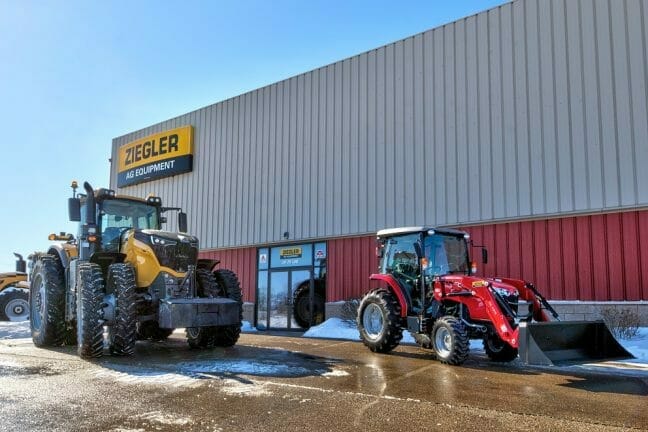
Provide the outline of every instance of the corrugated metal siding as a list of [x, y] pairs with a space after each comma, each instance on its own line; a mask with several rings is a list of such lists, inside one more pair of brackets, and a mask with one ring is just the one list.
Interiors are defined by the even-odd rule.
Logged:
[[[486, 246], [489, 252], [489, 263], [484, 266], [479, 262], [480, 256], [479, 249], [474, 249], [473, 254], [478, 263], [479, 275], [492, 277], [497, 276], [517, 278], [532, 282], [548, 298], [554, 300], [629, 301], [648, 300], [648, 211], [626, 212], [487, 225], [460, 228], [469, 232], [475, 244]], [[375, 255], [375, 236], [329, 240], [329, 263], [327, 286], [327, 301], [336, 301], [362, 296], [369, 287], [369, 275], [376, 272], [378, 261]]]
[[625, 212], [501, 224], [462, 228], [470, 232], [475, 243], [486, 245], [489, 251], [489, 263], [480, 270], [480, 274], [488, 276], [507, 276], [524, 279], [532, 282], [550, 299], [610, 301], [617, 300], [648, 300], [648, 211]]
[[201, 258], [218, 259], [221, 261], [217, 268], [229, 269], [233, 271], [237, 274], [242, 289], [243, 297], [243, 301], [250, 302], [255, 302], [256, 286], [256, 248], [243, 248], [241, 249], [226, 249], [214, 251], [203, 251], [199, 254]]
[[[644, 0], [518, 0], [150, 127], [113, 140], [113, 162], [118, 146], [148, 134], [185, 124], [195, 125], [195, 172], [127, 188], [119, 192], [141, 196], [155, 190], [167, 203], [189, 208], [191, 230], [210, 248], [249, 245], [282, 241], [285, 230], [296, 240], [370, 233], [384, 227], [417, 224], [444, 225], [482, 223], [499, 220], [644, 206], [648, 205], [648, 154], [648, 28], [648, 7]], [[115, 163], [111, 178], [115, 184]]]
[[361, 237], [337, 239], [328, 241], [327, 278], [327, 301], [331, 302], [361, 297], [370, 288], [369, 279], [370, 274], [377, 273], [378, 259], [375, 254], [376, 240], [375, 236]]

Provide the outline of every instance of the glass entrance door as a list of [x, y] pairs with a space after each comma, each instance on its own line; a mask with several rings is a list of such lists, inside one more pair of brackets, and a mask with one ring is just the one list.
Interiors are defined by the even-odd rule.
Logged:
[[256, 319], [256, 327], [262, 330], [270, 329], [287, 330], [304, 330], [313, 325], [320, 324], [324, 318], [326, 259], [326, 247], [325, 243], [279, 246], [271, 248], [259, 248], [258, 253], [258, 265]]
[[269, 324], [269, 328], [282, 329], [287, 329], [288, 327], [290, 299], [289, 294], [289, 287], [290, 271], [273, 271], [270, 273], [269, 298], [269, 308], [268, 312]]
[[311, 270], [283, 270], [281, 271], [271, 271], [268, 289], [268, 299], [267, 314], [262, 314], [267, 316], [267, 327], [273, 329], [302, 329], [295, 320], [293, 311], [294, 297], [299, 287], [304, 286], [310, 287], [312, 276]]

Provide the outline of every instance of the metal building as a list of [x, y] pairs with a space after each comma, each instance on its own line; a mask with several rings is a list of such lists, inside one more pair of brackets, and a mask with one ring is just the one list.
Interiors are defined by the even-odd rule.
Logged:
[[[326, 274], [324, 295], [328, 303], [359, 296], [368, 289], [368, 275], [375, 270], [374, 234], [380, 228], [409, 225], [454, 226], [469, 231], [477, 243], [488, 246], [492, 260], [480, 270], [485, 275], [507, 275], [531, 280], [553, 300], [564, 300], [568, 318], [587, 318], [592, 302], [618, 301], [648, 318], [648, 60], [648, 3], [642, 0], [518, 0], [113, 139], [111, 186], [125, 195], [144, 196], [153, 191], [167, 203], [188, 210], [190, 230], [201, 238], [203, 255], [218, 257], [225, 266], [236, 270], [243, 283], [245, 300], [254, 303], [256, 325], [276, 328], [297, 327], [288, 305], [301, 285], [319, 286], [318, 276]], [[189, 164], [184, 173], [159, 164], [165, 157], [141, 150], [137, 173], [124, 164], [124, 149], [163, 137], [168, 131], [190, 125]]]

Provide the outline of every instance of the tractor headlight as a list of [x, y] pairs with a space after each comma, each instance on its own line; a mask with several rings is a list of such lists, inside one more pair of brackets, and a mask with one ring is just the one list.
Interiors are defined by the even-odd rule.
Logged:
[[510, 290], [502, 288], [496, 287], [492, 287], [493, 290], [500, 296], [505, 299], [507, 299], [512, 296], [514, 297], [518, 297], [520, 293], [516, 290]]
[[160, 245], [164, 246], [169, 245], [176, 245], [177, 243], [176, 241], [159, 237], [154, 235], [150, 235], [150, 240], [151, 244], [156, 245]]

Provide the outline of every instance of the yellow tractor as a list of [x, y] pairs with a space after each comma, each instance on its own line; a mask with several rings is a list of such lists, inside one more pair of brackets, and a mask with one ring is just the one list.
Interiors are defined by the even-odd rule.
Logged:
[[26, 271], [26, 263], [23, 259], [22, 255], [14, 253], [17, 259], [15, 272], [0, 273], [0, 321], [23, 321], [27, 320], [29, 316], [28, 295], [29, 284], [27, 283], [28, 277]]
[[[132, 355], [137, 339], [163, 340], [177, 328], [185, 328], [190, 348], [209, 348], [234, 345], [239, 338], [242, 318], [242, 302], [240, 285], [236, 273], [223, 269], [213, 270], [219, 261], [198, 259], [198, 238], [187, 234], [187, 215], [178, 207], [163, 207], [160, 197], [150, 196], [145, 199], [117, 195], [110, 189], [94, 190], [88, 183], [84, 183], [85, 194], [76, 194], [77, 184], [72, 182], [73, 196], [68, 201], [70, 220], [80, 222], [77, 238], [70, 235], [50, 236], [50, 240], [65, 240], [66, 243], [53, 245], [46, 253], [35, 254], [30, 286], [31, 332], [34, 343], [39, 347], [76, 344], [82, 358], [98, 358], [104, 353], [104, 326], [108, 329], [107, 345], [112, 355]], [[163, 214], [168, 211], [178, 211], [178, 233], [160, 230], [166, 219]]]

